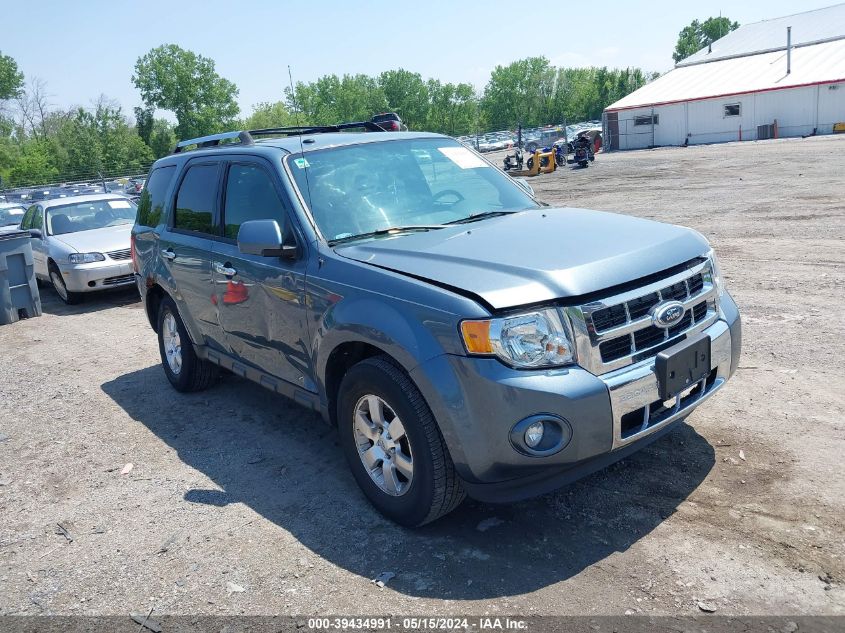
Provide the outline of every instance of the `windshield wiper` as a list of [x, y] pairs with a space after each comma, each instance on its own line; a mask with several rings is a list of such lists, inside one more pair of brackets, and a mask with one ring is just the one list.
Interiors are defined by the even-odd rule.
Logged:
[[395, 226], [359, 234], [346, 236], [329, 240], [328, 245], [333, 246], [340, 243], [384, 235], [397, 234], [408, 232], [413, 232], [434, 230], [444, 228], [445, 225], [437, 224], [431, 224], [429, 225], [419, 225]]
[[515, 213], [518, 211], [494, 210], [496, 211], [490, 211], [474, 213], [466, 217], [445, 223], [450, 225], [455, 224], [461, 224], [473, 222], [488, 218]]

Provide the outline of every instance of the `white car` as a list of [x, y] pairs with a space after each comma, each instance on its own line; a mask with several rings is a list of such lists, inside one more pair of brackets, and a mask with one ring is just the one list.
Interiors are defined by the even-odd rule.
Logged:
[[23, 217], [20, 228], [31, 233], [33, 257], [36, 276], [40, 279], [49, 280], [62, 300], [69, 304], [77, 303], [89, 292], [134, 285], [134, 273], [131, 259], [130, 236], [137, 209], [134, 203], [124, 196], [112, 194], [93, 194], [40, 201], [30, 206]]

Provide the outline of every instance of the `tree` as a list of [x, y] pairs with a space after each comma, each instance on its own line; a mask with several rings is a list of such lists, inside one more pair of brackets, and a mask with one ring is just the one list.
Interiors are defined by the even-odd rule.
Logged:
[[277, 102], [263, 102], [253, 106], [253, 113], [243, 121], [241, 127], [249, 130], [264, 129], [268, 128], [292, 126], [297, 124], [295, 115], [291, 113], [283, 101]]
[[382, 72], [378, 79], [378, 83], [383, 93], [387, 103], [387, 109], [398, 113], [409, 129], [418, 129], [425, 124], [428, 114], [429, 96], [426, 85], [419, 73], [415, 73], [401, 69]]
[[141, 94], [144, 104], [149, 107], [172, 111], [175, 115], [178, 123], [174, 132], [181, 138], [190, 138], [218, 132], [231, 127], [239, 111], [236, 101], [238, 90], [235, 84], [217, 74], [214, 61], [174, 45], [170, 44], [155, 48], [137, 60], [132, 81]]
[[536, 125], [547, 123], [549, 103], [553, 94], [555, 77], [555, 69], [545, 57], [532, 57], [513, 62], [507, 66], [498, 66], [493, 70], [482, 99], [481, 105], [491, 126], [501, 129], [514, 126], [519, 123], [526, 125]]
[[681, 31], [673, 55], [673, 59], [677, 63], [690, 56], [739, 27], [739, 22], [732, 22], [726, 17], [710, 17], [702, 23], [695, 20]]
[[155, 119], [153, 123], [150, 138], [149, 145], [156, 159], [166, 156], [172, 152], [177, 142], [177, 138], [172, 125], [164, 119]]
[[4, 55], [0, 51], [0, 101], [11, 99], [17, 96], [23, 85], [24, 76], [19, 70], [16, 62], [12, 57]]

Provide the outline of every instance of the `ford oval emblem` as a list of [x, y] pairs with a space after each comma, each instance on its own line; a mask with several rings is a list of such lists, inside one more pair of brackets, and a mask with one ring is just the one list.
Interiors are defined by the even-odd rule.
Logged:
[[678, 301], [666, 301], [658, 304], [651, 310], [653, 324], [657, 327], [662, 328], [668, 328], [679, 322], [683, 317], [685, 310], [684, 305]]

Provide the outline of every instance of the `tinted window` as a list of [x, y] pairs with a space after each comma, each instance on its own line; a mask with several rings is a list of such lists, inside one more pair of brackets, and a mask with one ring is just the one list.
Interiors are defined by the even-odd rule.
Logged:
[[741, 104], [726, 104], [724, 107], [724, 117], [735, 116], [740, 116], [741, 112]]
[[174, 214], [174, 228], [210, 234], [216, 234], [213, 218], [214, 203], [217, 195], [217, 181], [218, 165], [197, 165], [189, 168], [182, 182], [177, 195]]
[[31, 223], [32, 218], [35, 212], [35, 207], [31, 205], [26, 212], [21, 222], [20, 228], [26, 230], [32, 228]]
[[139, 201], [137, 223], [146, 226], [154, 227], [160, 223], [164, 208], [166, 195], [176, 171], [175, 166], [167, 166], [153, 170]]
[[35, 205], [33, 214], [30, 220], [29, 228], [38, 229], [42, 229], [43, 219], [43, 208], [39, 205]]
[[273, 185], [270, 175], [259, 166], [250, 164], [234, 164], [229, 169], [226, 188], [224, 214], [225, 222], [225, 236], [236, 240], [240, 224], [249, 220], [272, 219], [277, 220], [284, 231], [285, 209]]

